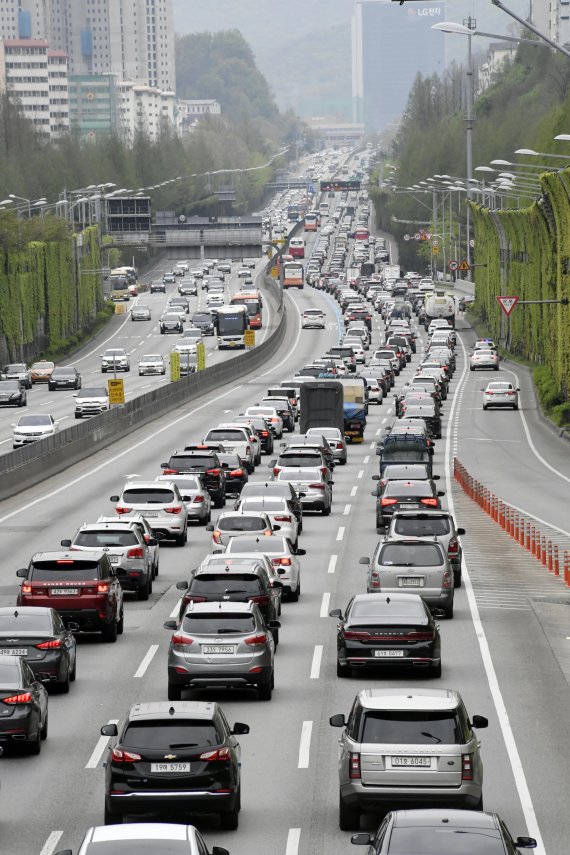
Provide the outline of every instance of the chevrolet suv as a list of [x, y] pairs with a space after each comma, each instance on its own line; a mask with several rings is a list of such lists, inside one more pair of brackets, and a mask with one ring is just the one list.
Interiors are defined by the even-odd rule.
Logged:
[[27, 568], [19, 569], [16, 575], [23, 579], [17, 601], [18, 606], [41, 606], [55, 609], [60, 615], [65, 624], [73, 623], [78, 625], [80, 630], [101, 632], [103, 641], [114, 642], [123, 631], [123, 594], [116, 573], [106, 553], [100, 550], [80, 553], [61, 551], [44, 552], [33, 555]]
[[84, 551], [101, 550], [106, 553], [123, 589], [136, 592], [139, 600], [147, 600], [152, 591], [153, 573], [153, 563], [148, 547], [139, 528], [133, 527], [127, 522], [115, 522], [111, 523], [98, 523], [82, 525], [72, 540], [61, 540], [61, 546], [74, 551]]
[[342, 830], [358, 829], [361, 813], [392, 807], [438, 806], [483, 810], [483, 768], [478, 739], [472, 728], [486, 728], [489, 724], [485, 717], [476, 715], [470, 720], [462, 699], [457, 691], [446, 689], [410, 688], [400, 689], [363, 689], [355, 698], [347, 721], [342, 713], [331, 716], [330, 725], [344, 729], [339, 742], [339, 825]]
[[236, 722], [231, 729], [223, 712], [216, 702], [142, 702], [133, 706], [123, 724], [107, 724], [100, 729], [104, 737], [115, 737], [108, 751], [105, 775], [105, 825], [121, 824], [125, 815], [164, 811], [183, 814], [185, 823], [189, 815], [197, 813], [218, 813], [222, 829], [237, 829], [241, 804], [241, 750], [236, 736], [249, 733], [249, 725]]

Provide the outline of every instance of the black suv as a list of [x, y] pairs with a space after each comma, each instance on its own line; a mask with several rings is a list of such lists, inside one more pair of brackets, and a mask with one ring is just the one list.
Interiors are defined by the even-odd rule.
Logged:
[[225, 505], [226, 497], [226, 473], [216, 451], [205, 448], [201, 450], [185, 450], [181, 452], [174, 452], [167, 463], [160, 464], [165, 474], [177, 474], [198, 473], [202, 475], [202, 480], [212, 499], [215, 508], [220, 508]]
[[[279, 616], [281, 599], [279, 588], [283, 586], [280, 582], [271, 580], [264, 566], [253, 559], [228, 558], [227, 565], [207, 565], [194, 571], [188, 581], [177, 582], [176, 588], [185, 592], [181, 599], [178, 620], [182, 620], [187, 607], [191, 602], [255, 602], [261, 612], [266, 623], [273, 621]], [[276, 645], [278, 644], [278, 631], [273, 632]]]
[[123, 725], [109, 724], [101, 727], [101, 735], [116, 738], [110, 746], [107, 757], [105, 781], [105, 824], [121, 824], [124, 814], [143, 814], [149, 812], [181, 813], [187, 823], [189, 813], [215, 813], [219, 815], [222, 829], [234, 830], [238, 827], [241, 804], [240, 769], [240, 750], [236, 735], [247, 734], [250, 726], [236, 722], [231, 730], [223, 711], [216, 702], [144, 702], [133, 705]]

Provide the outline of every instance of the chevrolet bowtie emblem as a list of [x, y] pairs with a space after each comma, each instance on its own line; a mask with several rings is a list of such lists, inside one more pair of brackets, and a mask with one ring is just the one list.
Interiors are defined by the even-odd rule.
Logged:
[[176, 759], [176, 757], [177, 755], [170, 754], [164, 756], [164, 759], [171, 760]]

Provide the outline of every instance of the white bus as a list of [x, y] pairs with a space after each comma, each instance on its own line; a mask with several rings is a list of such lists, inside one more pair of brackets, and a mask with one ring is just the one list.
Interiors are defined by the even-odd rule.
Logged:
[[249, 326], [249, 321], [248, 312], [245, 304], [219, 307], [214, 314], [214, 324], [217, 335], [217, 345], [218, 349], [232, 348], [245, 348], [245, 333]]

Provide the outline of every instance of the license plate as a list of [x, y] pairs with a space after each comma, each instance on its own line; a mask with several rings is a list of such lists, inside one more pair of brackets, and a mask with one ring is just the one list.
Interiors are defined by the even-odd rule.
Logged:
[[12, 655], [27, 656], [28, 652], [27, 648], [0, 648], [0, 655]]
[[422, 587], [424, 584], [424, 577], [403, 577], [405, 578], [400, 578], [400, 582], [402, 587]]
[[419, 508], [419, 504], [415, 503], [410, 503], [402, 502], [401, 504], [407, 509], [417, 509]]
[[360, 431], [348, 430], [344, 432], [346, 433], [345, 434], [349, 436], [358, 436]]
[[418, 757], [414, 756], [406, 757], [391, 757], [391, 763], [392, 767], [431, 767], [431, 757]]
[[157, 518], [158, 516], [158, 512], [152, 511], [145, 511], [144, 514], [145, 517], [150, 518]]
[[58, 589], [51, 589], [50, 594], [54, 596], [75, 596], [79, 594], [79, 589], [75, 588], [62, 588]]
[[201, 647], [204, 654], [233, 654], [235, 649], [233, 645], [205, 645]]
[[404, 657], [404, 650], [374, 650], [374, 656], [378, 658], [391, 658], [393, 657], [400, 658]]
[[111, 564], [118, 564], [120, 560], [120, 556], [110, 555], [108, 557]]
[[151, 773], [188, 773], [191, 769], [191, 764], [188, 762], [180, 762], [176, 763], [151, 763], [150, 766]]

